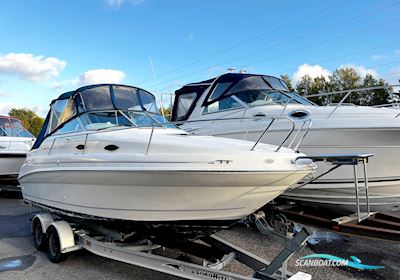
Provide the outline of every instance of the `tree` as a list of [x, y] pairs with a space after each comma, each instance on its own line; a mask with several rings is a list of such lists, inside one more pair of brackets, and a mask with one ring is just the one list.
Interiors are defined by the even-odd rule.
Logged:
[[[378, 105], [387, 104], [390, 100], [391, 95], [393, 90], [390, 86], [386, 88], [369, 90], [367, 91], [359, 92], [355, 95], [353, 97], [352, 103], [365, 106]], [[380, 86], [387, 86], [388, 84], [382, 79], [377, 80], [374, 76], [370, 74], [366, 74], [366, 75], [363, 79], [362, 83], [359, 87], [366, 88], [370, 88]]]
[[[329, 82], [325, 77], [321, 75], [321, 76], [314, 78], [313, 81], [310, 86], [309, 90], [309, 94], [318, 94], [322, 92], [327, 92], [331, 91], [331, 87]], [[310, 98], [312, 101], [320, 105], [324, 105], [328, 103], [330, 98], [326, 96], [320, 96], [318, 97], [314, 97]]]
[[[361, 78], [359, 74], [357, 73], [355, 69], [348, 67], [346, 68], [342, 68], [335, 70], [329, 78], [330, 82], [331, 90], [334, 91], [339, 91], [358, 88], [362, 86], [361, 83]], [[335, 95], [333, 96], [332, 97], [332, 103], [338, 103], [344, 97], [340, 95]], [[350, 101], [351, 103], [352, 97], [353, 96], [349, 96]]]
[[297, 82], [296, 87], [296, 91], [301, 95], [306, 95], [311, 94], [310, 91], [313, 80], [309, 75], [305, 75]]
[[32, 110], [26, 108], [16, 109], [18, 108], [13, 108], [9, 111], [8, 115], [15, 118], [20, 120], [25, 128], [29, 131], [35, 136], [38, 136], [43, 125], [44, 121], [44, 119], [35, 114]]
[[171, 118], [171, 115], [172, 107], [170, 106], [166, 107], [163, 107], [161, 111], [161, 107], [159, 111], [160, 111], [160, 114], [164, 113], [165, 118], [168, 120], [172, 119]]
[[293, 91], [294, 88], [293, 88], [291, 79], [289, 77], [286, 73], [285, 75], [281, 75], [280, 78], [285, 82], [287, 86], [290, 91]]
[[[341, 91], [359, 88], [365, 88], [388, 85], [385, 80], [376, 78], [370, 74], [366, 74], [364, 78], [360, 76], [355, 69], [348, 67], [335, 70], [328, 78], [321, 76], [313, 79], [309, 75], [305, 75], [296, 83], [296, 91], [302, 95], [311, 95], [323, 92]], [[385, 87], [387, 88], [370, 90], [362, 92], [352, 92], [345, 102], [349, 102], [358, 105], [370, 106], [391, 103], [400, 100], [399, 94], [394, 93], [392, 87]], [[319, 97], [310, 97], [311, 100], [320, 105], [325, 105], [331, 103], [338, 103], [346, 93]]]

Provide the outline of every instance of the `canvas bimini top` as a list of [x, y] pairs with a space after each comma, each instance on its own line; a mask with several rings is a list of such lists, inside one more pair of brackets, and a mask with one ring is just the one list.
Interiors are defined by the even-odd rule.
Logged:
[[172, 124], [168, 123], [164, 117], [160, 115], [154, 95], [140, 88], [125, 85], [113, 84], [100, 84], [82, 87], [74, 91], [64, 93], [50, 103], [51, 107], [41, 131], [32, 149], [38, 148], [45, 138], [51, 135], [91, 130], [105, 129], [115, 127], [138, 127], [149, 126], [174, 127]]
[[[187, 84], [175, 92], [175, 99], [172, 114], [172, 121], [184, 121], [188, 119], [196, 106], [201, 106], [204, 113], [210, 113], [218, 111], [264, 105], [274, 103], [280, 103], [284, 102], [299, 103], [309, 105], [314, 105], [312, 102], [289, 90], [286, 84], [283, 80], [276, 77], [256, 74], [238, 73], [228, 73], [208, 80]], [[206, 95], [201, 104], [197, 104], [201, 96]]]

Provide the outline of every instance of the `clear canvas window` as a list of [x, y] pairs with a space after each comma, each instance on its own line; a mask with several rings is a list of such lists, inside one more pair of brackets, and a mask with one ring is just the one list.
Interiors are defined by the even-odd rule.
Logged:
[[194, 92], [191, 93], [183, 94], [178, 97], [177, 114], [177, 118], [180, 118], [185, 117], [193, 103], [196, 98], [197, 94]]

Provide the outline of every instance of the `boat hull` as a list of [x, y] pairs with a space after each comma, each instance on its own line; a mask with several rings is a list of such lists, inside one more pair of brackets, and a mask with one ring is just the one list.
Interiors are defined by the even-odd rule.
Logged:
[[24, 162], [26, 157], [26, 153], [0, 153], [0, 191], [5, 191], [20, 192], [21, 190], [17, 179], [19, 171]]
[[20, 169], [24, 162], [26, 158], [26, 152], [24, 153], [0, 153], [0, 176], [12, 176], [16, 178], [18, 175]]
[[[400, 155], [400, 145], [398, 141], [400, 137], [400, 129], [389, 128], [347, 129], [340, 128], [322, 129], [312, 128], [298, 150], [308, 155], [333, 154], [346, 154], [369, 153], [375, 154], [368, 163], [369, 194], [371, 209], [375, 211], [397, 210], [400, 206], [400, 178], [398, 166]], [[346, 211], [355, 211], [355, 194], [353, 170], [352, 166], [343, 166], [313, 183], [291, 192], [285, 193], [281, 196], [288, 199]], [[246, 133], [242, 132], [215, 134], [213, 135], [218, 136], [238, 139], [257, 140], [262, 130]], [[272, 130], [263, 138], [262, 142], [278, 144], [287, 133], [287, 131]], [[318, 169], [315, 174], [316, 176], [329, 169], [331, 165], [324, 163], [318, 163]], [[360, 180], [364, 174], [360, 167], [358, 173]], [[362, 193], [361, 198], [366, 196]], [[365, 204], [365, 199], [361, 201]]]
[[108, 219], [139, 221], [177, 221], [214, 220], [218, 221], [229, 220], [236, 220], [245, 217], [277, 197], [291, 185], [305, 176], [309, 172], [249, 172], [197, 171], [136, 171], [132, 170], [114, 171], [93, 168], [92, 170], [65, 170], [32, 172], [20, 178], [24, 200], [66, 211]]

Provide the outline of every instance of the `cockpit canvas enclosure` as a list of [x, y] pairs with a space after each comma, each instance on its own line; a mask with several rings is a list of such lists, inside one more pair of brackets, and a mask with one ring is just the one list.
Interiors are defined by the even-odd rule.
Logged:
[[32, 149], [37, 149], [46, 137], [57, 133], [70, 132], [77, 132], [83, 130], [94, 130], [114, 126], [141, 126], [152, 123], [154, 120], [154, 125], [166, 122], [159, 114], [154, 95], [142, 89], [130, 86], [114, 84], [101, 84], [82, 87], [74, 91], [64, 93], [50, 103], [51, 107], [41, 131]]
[[[203, 110], [203, 114], [232, 109], [286, 102], [312, 105], [312, 102], [290, 91], [284, 81], [276, 77], [263, 75], [235, 73], [229, 73], [206, 81], [186, 85], [175, 92], [175, 98], [172, 115], [172, 121], [184, 121], [188, 119], [196, 106], [201, 106]], [[202, 99], [201, 104], [197, 104], [202, 95], [207, 95]]]
[[24, 128], [20, 120], [7, 116], [0, 116], [0, 136], [19, 137], [21, 137], [34, 138], [34, 137], [28, 130]]

